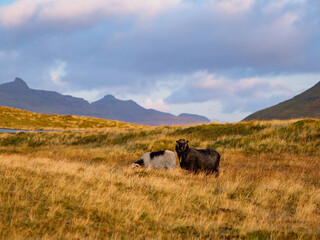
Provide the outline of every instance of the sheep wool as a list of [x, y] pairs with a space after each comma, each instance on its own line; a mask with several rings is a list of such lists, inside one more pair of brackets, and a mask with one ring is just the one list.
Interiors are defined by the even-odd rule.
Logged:
[[132, 164], [133, 167], [138, 166], [136, 165], [158, 169], [174, 169], [176, 164], [176, 162], [175, 153], [169, 150], [161, 150], [163, 151], [151, 152], [145, 153], [141, 158], [140, 160]]

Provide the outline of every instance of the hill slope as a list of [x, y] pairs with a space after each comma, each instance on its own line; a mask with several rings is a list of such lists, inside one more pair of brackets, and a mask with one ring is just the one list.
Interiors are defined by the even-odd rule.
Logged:
[[0, 85], [0, 105], [3, 106], [12, 107], [39, 113], [51, 114], [72, 115], [96, 117], [107, 119], [123, 121], [147, 125], [177, 125], [210, 122], [210, 120], [204, 117], [199, 118], [198, 115], [189, 114], [186, 116], [175, 116], [171, 114], [158, 111], [151, 109], [145, 109], [130, 99], [126, 101], [117, 99], [111, 95], [107, 95], [102, 99], [90, 104], [89, 102], [83, 99], [65, 95], [56, 92], [30, 89], [22, 79], [16, 77], [15, 81], [3, 84]]
[[116, 127], [120, 129], [129, 128], [134, 128], [136, 129], [141, 127], [148, 128], [144, 126], [111, 120], [102, 119], [89, 117], [83, 117], [67, 115], [55, 115], [35, 113], [23, 110], [13, 108], [9, 107], [0, 107], [0, 128], [16, 129], [23, 130], [46, 130], [79, 129], [105, 129], [112, 128]]
[[296, 96], [289, 100], [283, 102], [276, 105], [257, 112], [250, 115], [244, 119], [244, 121], [257, 120], [286, 119], [309, 118], [320, 118], [320, 81], [315, 86]]

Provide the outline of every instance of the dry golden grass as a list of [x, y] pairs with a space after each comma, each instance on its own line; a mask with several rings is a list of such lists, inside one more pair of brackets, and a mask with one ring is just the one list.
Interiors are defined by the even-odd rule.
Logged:
[[70, 115], [59, 115], [41, 114], [13, 108], [9, 107], [4, 107], [0, 106], [0, 128], [4, 128], [26, 130], [66, 130], [72, 130], [95, 129], [124, 128], [124, 129], [131, 128], [140, 128], [141, 126], [134, 124], [126, 123], [118, 121], [108, 120], [96, 118], [88, 117], [82, 117]]
[[136, 239], [147, 238], [161, 239], [202, 238], [220, 238], [277, 239], [281, 238], [294, 239], [319, 239], [320, 206], [320, 190], [314, 182], [319, 178], [318, 173], [319, 163], [317, 158], [306, 158], [308, 165], [298, 164], [289, 156], [284, 160], [286, 164], [268, 164], [262, 159], [231, 159], [224, 163], [220, 177], [216, 179], [212, 176], [196, 175], [177, 169], [173, 171], [133, 170], [129, 167], [106, 164], [98, 164], [15, 155], [1, 155], [0, 167], [1, 171], [0, 225], [1, 239], [21, 239], [32, 238], [57, 239], [99, 239], [108, 237]]
[[[320, 120], [305, 119], [304, 120], [255, 122], [230, 124], [219, 124], [215, 123], [195, 126], [151, 127], [111, 127], [107, 129], [91, 129], [87, 132], [29, 133], [23, 135], [0, 133], [0, 239], [210, 239], [320, 239]], [[209, 175], [197, 175], [181, 170], [178, 166], [172, 171], [159, 171], [147, 169], [131, 169], [130, 164], [145, 152], [166, 149], [174, 150], [175, 141], [181, 138], [188, 138], [192, 147], [203, 148], [210, 147], [215, 148], [222, 154], [220, 178]]]

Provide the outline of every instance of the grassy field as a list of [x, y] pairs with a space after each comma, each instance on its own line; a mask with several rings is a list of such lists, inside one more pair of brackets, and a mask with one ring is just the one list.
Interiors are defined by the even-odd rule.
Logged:
[[77, 130], [90, 129], [113, 128], [127, 128], [134, 127], [136, 128], [140, 126], [135, 124], [131, 124], [117, 121], [107, 120], [95, 118], [83, 117], [68, 115], [58, 115], [40, 114], [8, 107], [4, 107], [0, 106], [0, 128], [18, 129], [25, 130], [71, 130], [75, 129]]
[[[284, 121], [252, 122], [229, 124], [211, 124], [192, 126], [149, 127], [110, 121], [69, 116], [73, 121], [61, 120], [67, 116], [38, 115], [13, 109], [2, 108], [0, 127], [31, 129], [63, 129], [67, 131], [52, 133], [0, 134], [0, 239], [103, 239], [107, 238], [120, 239], [320, 239], [320, 121], [311, 119]], [[181, 138], [189, 139], [191, 147], [202, 148], [212, 147], [222, 154], [219, 179], [201, 174], [195, 175], [176, 167], [175, 171], [159, 171], [148, 169], [131, 169], [130, 164], [146, 152], [167, 149], [174, 150], [175, 141]], [[85, 132], [71, 132], [70, 129], [85, 129]], [[17, 113], [25, 124], [16, 119]], [[87, 125], [80, 125], [83, 121], [87, 121]]]

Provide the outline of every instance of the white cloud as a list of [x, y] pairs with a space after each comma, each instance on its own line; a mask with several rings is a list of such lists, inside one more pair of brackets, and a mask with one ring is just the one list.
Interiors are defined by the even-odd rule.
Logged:
[[235, 14], [244, 12], [249, 11], [254, 2], [253, 0], [226, 0], [220, 1], [222, 0], [217, 0], [211, 2], [214, 8], [218, 9], [221, 12], [227, 14]]
[[90, 102], [92, 102], [96, 101], [100, 99], [105, 95], [106, 95], [107, 91], [107, 90], [103, 88], [104, 89], [93, 89], [89, 90], [71, 91], [63, 92], [64, 95], [70, 95], [76, 97], [82, 98]]
[[278, 80], [274, 80], [269, 78], [257, 78], [259, 77], [245, 78], [236, 80], [230, 79], [223, 77], [219, 77], [206, 71], [200, 71], [191, 75], [191, 76], [187, 82], [187, 87], [196, 92], [208, 91], [219, 92], [219, 96], [223, 95], [233, 97], [231, 96], [236, 96], [245, 91], [247, 91], [247, 96], [266, 97], [276, 93], [280, 93], [288, 96], [292, 94], [292, 92], [288, 86], [288, 85]]
[[208, 90], [210, 89], [218, 91], [222, 91], [226, 93], [230, 93], [234, 92], [234, 88], [233, 84], [228, 84], [226, 80], [227, 79], [225, 79], [221, 77], [217, 77], [216, 74], [212, 74], [207, 72], [208, 71], [199, 71], [194, 73], [193, 73], [190, 78], [187, 82], [191, 83], [191, 88], [192, 88], [196, 90]]
[[66, 61], [56, 60], [54, 64], [54, 65], [50, 71], [50, 78], [52, 82], [58, 85], [65, 85], [66, 83], [62, 81], [62, 78], [66, 76], [66, 72], [65, 67], [66, 69]]
[[[192, 113], [199, 113], [213, 118], [220, 113], [220, 119], [230, 119], [234, 113], [250, 112], [275, 103], [292, 95], [291, 89], [296, 93], [311, 86], [313, 80], [306, 80], [303, 74], [319, 74], [319, 12], [320, 6], [316, 1], [304, 3], [299, 0], [265, 0], [261, 1], [247, 0], [205, 0], [201, 1], [189, 0], [102, 0], [19, 0], [12, 4], [0, 7], [0, 37], [0, 58], [1, 80], [18, 75], [27, 80], [32, 79], [34, 87], [47, 87], [51, 90], [66, 91], [89, 100], [95, 100], [109, 93], [121, 98], [132, 99], [143, 105], [160, 110], [169, 110], [166, 100], [171, 98], [170, 105], [178, 106], [177, 113], [186, 112], [192, 105]], [[10, 51], [18, 52], [19, 57], [10, 57]], [[212, 102], [219, 103], [221, 108], [216, 108]], [[282, 98], [266, 101], [278, 96]], [[286, 74], [286, 82], [282, 76]]]
[[0, 23], [6, 27], [18, 25], [22, 24], [33, 15], [36, 11], [38, 4], [42, 3], [47, 2], [46, 0], [42, 1], [36, 0], [21, 0], [19, 1], [14, 3], [0, 8]]
[[[180, 106], [188, 105], [200, 104], [200, 106], [210, 104], [207, 102], [212, 102], [219, 103], [221, 107], [216, 109], [214, 114], [220, 114], [219, 120], [228, 120], [232, 114], [235, 114], [235, 119], [242, 117], [245, 113], [256, 111], [273, 105], [291, 97], [296, 93], [285, 83], [280, 80], [275, 80], [271, 78], [253, 77], [239, 79], [235, 79], [219, 76], [209, 73], [206, 71], [200, 71], [191, 75], [183, 87], [176, 91], [172, 92], [171, 96], [165, 99], [170, 106], [173, 104]], [[213, 118], [211, 113], [206, 115]]]
[[73, 0], [20, 0], [10, 5], [1, 7], [0, 8], [0, 24], [7, 27], [12, 27], [27, 24], [29, 20], [33, 21], [37, 19], [41, 21], [56, 21], [65, 20], [74, 21], [75, 25], [79, 21], [89, 23], [98, 18], [112, 17], [117, 16], [140, 15], [143, 17], [148, 17], [156, 15], [167, 9], [179, 4], [179, 0], [151, 0], [153, 1], [145, 0], [112, 0], [77, 0], [76, 2]]
[[148, 109], [152, 108], [153, 109], [161, 111], [168, 112], [170, 109], [169, 105], [166, 104], [163, 99], [156, 99], [154, 102], [151, 98], [147, 98], [143, 104], [141, 105], [144, 107]]
[[181, 113], [186, 113], [197, 114], [202, 115], [208, 118], [212, 121], [221, 122], [234, 122], [239, 121], [243, 119], [247, 116], [253, 112], [242, 112], [238, 111], [228, 112], [224, 112], [223, 109], [224, 108], [223, 103], [217, 100], [209, 100], [209, 101], [198, 103], [178, 104], [174, 104], [170, 105], [171, 113], [177, 115]]

